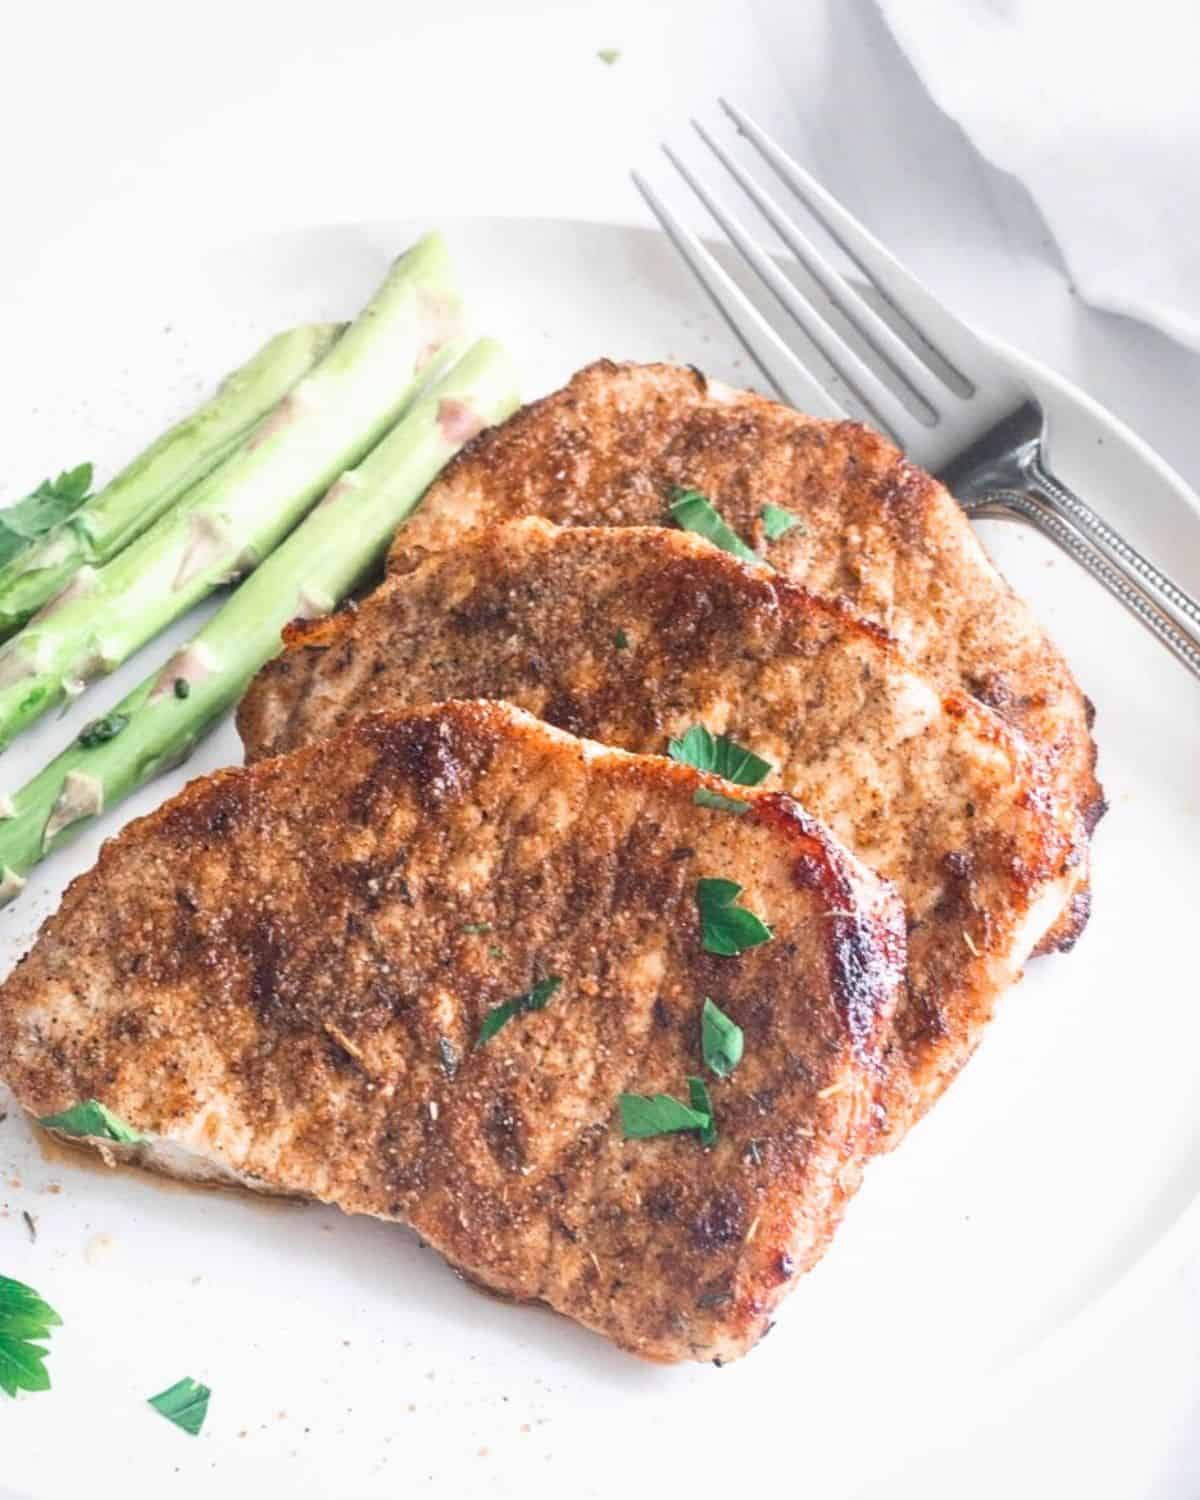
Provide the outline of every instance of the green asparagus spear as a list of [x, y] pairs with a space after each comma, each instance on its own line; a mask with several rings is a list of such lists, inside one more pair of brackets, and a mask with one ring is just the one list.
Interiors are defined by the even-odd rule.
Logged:
[[343, 474], [320, 504], [240, 587], [194, 638], [11, 798], [0, 799], [0, 904], [18, 893], [30, 868], [50, 850], [78, 832], [88, 818], [118, 803], [161, 771], [182, 762], [197, 741], [240, 696], [251, 676], [278, 650], [281, 630], [292, 618], [326, 612], [378, 566], [391, 537], [441, 467], [476, 429], [503, 419], [516, 405], [515, 380], [508, 357], [487, 339], [475, 345], [449, 374], [421, 398], [360, 466]]
[[338, 474], [364, 456], [395, 421], [430, 362], [457, 339], [461, 303], [443, 240], [431, 234], [402, 256], [370, 303], [313, 370], [284, 397], [230, 458], [191, 488], [172, 509], [102, 568], [81, 567], [69, 585], [0, 650], [0, 748], [52, 706], [81, 690], [88, 680], [109, 672], [215, 588], [248, 572], [279, 543]]
[[0, 635], [19, 627], [68, 583], [81, 566], [104, 564], [169, 509], [190, 486], [213, 469], [237, 447], [254, 423], [267, 413], [327, 352], [345, 325], [308, 325], [277, 335], [223, 381], [214, 397], [161, 436], [126, 467], [104, 489], [0, 567]]

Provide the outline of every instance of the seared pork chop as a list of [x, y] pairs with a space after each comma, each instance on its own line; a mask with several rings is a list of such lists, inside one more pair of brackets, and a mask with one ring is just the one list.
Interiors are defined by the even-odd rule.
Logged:
[[1076, 824], [1048, 794], [1040, 764], [1003, 720], [960, 691], [939, 696], [880, 631], [837, 604], [813, 597], [765, 567], [744, 564], [691, 534], [657, 528], [561, 528], [533, 517], [479, 532], [388, 581], [357, 609], [290, 629], [287, 650], [254, 679], [237, 717], [249, 760], [278, 753], [334, 732], [360, 713], [452, 698], [502, 697], [565, 729], [634, 751], [662, 753], [697, 720], [754, 750], [776, 767], [771, 783], [793, 794], [866, 862], [896, 882], [908, 908], [909, 966], [881, 1097], [879, 1144], [892, 1144], [933, 1100], [973, 1050], [996, 1001], [1067, 901], [1080, 849], [1073, 842]]
[[[854, 423], [816, 420], [758, 395], [709, 382], [696, 370], [665, 365], [619, 365], [603, 360], [580, 371], [563, 390], [525, 408], [469, 445], [433, 484], [417, 514], [397, 533], [389, 565], [403, 570], [422, 551], [450, 546], [467, 528], [537, 512], [562, 525], [665, 525], [674, 485], [703, 491], [741, 538], [790, 578], [817, 593], [845, 599], [863, 616], [883, 626], [942, 688], [964, 688], [1020, 730], [1044, 764], [1051, 789], [1091, 831], [1104, 809], [1090, 730], [1091, 710], [1062, 656], [991, 563], [958, 505], [939, 483], [907, 461], [888, 440]], [[1070, 947], [1088, 913], [1087, 860], [1077, 867], [1074, 899], [1047, 946]], [[768, 503], [794, 511], [802, 524], [771, 540], [762, 513]]]
[[[539, 1299], [652, 1360], [730, 1359], [752, 1346], [797, 1275], [820, 1255], [860, 1174], [880, 1046], [903, 966], [903, 915], [897, 896], [785, 795], [751, 792], [741, 818], [693, 804], [696, 790], [738, 791], [689, 768], [580, 741], [499, 703], [456, 703], [402, 716], [367, 716], [341, 735], [282, 758], [200, 780], [104, 845], [96, 868], [76, 881], [0, 994], [0, 1058], [18, 1101], [38, 1118], [95, 1097], [147, 1139], [117, 1152], [176, 1173], [222, 1178], [407, 1223], [470, 1277], [516, 1299]], [[642, 1139], [623, 1136], [622, 1094], [689, 1098], [689, 1077], [706, 1078], [718, 1136], [708, 1147], [695, 1130]], [[697, 882], [712, 877], [744, 886], [735, 903], [767, 921], [774, 936], [734, 957], [705, 951]], [[743, 1059], [724, 1081], [704, 1066], [700, 1014], [708, 996], [744, 1031]]]

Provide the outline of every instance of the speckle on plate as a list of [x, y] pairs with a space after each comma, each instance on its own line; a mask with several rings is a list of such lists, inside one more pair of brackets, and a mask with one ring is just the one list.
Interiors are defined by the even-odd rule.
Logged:
[[106, 1233], [99, 1233], [92, 1236], [84, 1249], [84, 1259], [88, 1265], [93, 1266], [100, 1264], [110, 1255], [115, 1245], [114, 1237]]

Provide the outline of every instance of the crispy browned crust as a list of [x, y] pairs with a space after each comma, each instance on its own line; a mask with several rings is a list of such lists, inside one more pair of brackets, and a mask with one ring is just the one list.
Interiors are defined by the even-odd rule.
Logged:
[[251, 761], [333, 733], [364, 711], [405, 707], [446, 698], [502, 697], [558, 726], [631, 751], [658, 753], [697, 720], [729, 733], [776, 765], [770, 785], [790, 791], [866, 862], [897, 883], [909, 915], [909, 966], [881, 1095], [880, 1145], [893, 1144], [938, 1095], [975, 1047], [997, 999], [1069, 897], [1079, 847], [1075, 822], [1047, 792], [1041, 766], [1002, 719], [959, 691], [939, 697], [879, 628], [759, 567], [749, 567], [693, 536], [658, 528], [558, 528], [538, 517], [474, 533], [387, 582], [357, 609], [290, 629], [287, 650], [258, 675], [239, 708], [238, 725]]
[[[536, 512], [562, 525], [662, 525], [673, 485], [700, 488], [744, 539], [789, 577], [819, 594], [846, 599], [860, 614], [882, 625], [944, 687], [963, 687], [1019, 729], [1045, 764], [1051, 788], [1091, 830], [1104, 811], [1088, 705], [1063, 657], [992, 565], [958, 505], [937, 480], [908, 462], [888, 440], [854, 423], [816, 420], [755, 394], [707, 382], [699, 371], [662, 364], [620, 365], [603, 359], [580, 371], [564, 389], [527, 407], [468, 446], [432, 487], [415, 517], [397, 535], [388, 566], [403, 570], [421, 551], [450, 545], [465, 528]], [[1086, 920], [1086, 860], [1077, 873], [1081, 899], [1072, 904], [1047, 946], [1070, 947]], [[771, 542], [764, 535], [760, 513], [771, 502], [801, 514], [805, 526]]]
[[[509, 1297], [543, 1300], [648, 1359], [730, 1359], [753, 1345], [796, 1276], [820, 1255], [860, 1174], [879, 1052], [903, 962], [903, 918], [897, 896], [785, 796], [756, 792], [741, 819], [693, 805], [702, 778], [688, 768], [586, 744], [494, 702], [364, 718], [343, 734], [287, 757], [203, 779], [105, 845], [96, 868], [76, 881], [0, 994], [0, 1058], [16, 1098], [37, 1117], [94, 1096], [151, 1139], [142, 1155], [174, 1149], [258, 1183], [410, 1224], [460, 1269]], [[702, 1074], [699, 1016], [710, 995], [745, 1029], [745, 1059], [726, 1083], [708, 1075], [721, 1137], [707, 1152], [694, 1134], [625, 1141], [614, 1114], [621, 1091], [686, 1095], [688, 1074]], [[774, 929], [774, 941], [731, 959], [703, 953], [694, 892], [699, 876], [730, 876]], [[554, 973], [564, 982], [543, 1011], [519, 1015], [482, 1046], [478, 1033], [488, 1010]]]

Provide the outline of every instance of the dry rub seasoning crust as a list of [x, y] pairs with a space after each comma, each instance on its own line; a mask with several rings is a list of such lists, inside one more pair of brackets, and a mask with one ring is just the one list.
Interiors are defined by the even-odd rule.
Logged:
[[[896, 895], [785, 796], [755, 792], [743, 818], [695, 807], [698, 773], [658, 758], [631, 757], [568, 737], [505, 705], [458, 703], [402, 716], [367, 716], [334, 740], [200, 781], [105, 845], [96, 868], [76, 881], [0, 994], [0, 1058], [17, 1099], [38, 1117], [94, 1096], [151, 1139], [132, 1153], [177, 1171], [188, 1159], [235, 1172], [245, 1181], [408, 1223], [465, 1273], [509, 1297], [542, 1300], [651, 1360], [730, 1359], [752, 1346], [796, 1277], [820, 1255], [860, 1174], [880, 1049], [903, 963], [903, 914]], [[710, 1151], [693, 1134], [625, 1141], [615, 1118], [621, 1091], [686, 1095], [686, 1075], [702, 1073], [699, 1015], [709, 994], [745, 1029], [745, 1058], [728, 1082], [708, 1076], [721, 1136]], [[743, 902], [772, 923], [776, 938], [733, 959], [704, 954], [694, 892], [705, 874], [743, 883]], [[564, 981], [544, 1010], [517, 1016], [484, 1045], [476, 1044], [487, 1011], [553, 973]]]
[[[742, 538], [790, 578], [819, 594], [847, 600], [857, 612], [885, 627], [942, 688], [962, 688], [995, 710], [1024, 735], [1045, 766], [1050, 788], [1091, 832], [1104, 810], [1091, 731], [1092, 710], [1061, 654], [994, 568], [959, 507], [941, 484], [913, 465], [888, 440], [854, 423], [816, 420], [755, 394], [708, 382], [698, 370], [661, 364], [623, 365], [602, 359], [579, 372], [564, 389], [524, 409], [468, 446], [433, 485], [417, 514], [396, 535], [389, 566], [403, 571], [420, 552], [448, 546], [467, 528], [537, 512], [562, 525], [663, 525], [672, 485], [693, 486], [707, 494]], [[1075, 897], [1045, 947], [1069, 947], [1087, 922], [1087, 860], [1078, 867]], [[795, 511], [804, 525], [771, 542], [763, 531], [762, 508], [769, 502]]]
[[1003, 720], [959, 691], [940, 697], [881, 631], [838, 605], [811, 596], [764, 567], [748, 567], [692, 535], [658, 528], [558, 528], [539, 517], [479, 531], [389, 580], [356, 610], [291, 628], [287, 650], [258, 674], [237, 716], [249, 759], [283, 752], [339, 729], [364, 710], [409, 707], [446, 698], [501, 697], [560, 727], [631, 751], [661, 753], [697, 719], [756, 751], [778, 769], [767, 785], [791, 792], [865, 862], [897, 883], [909, 916], [909, 967], [881, 1097], [880, 1146], [893, 1145], [971, 1054], [1002, 993], [1068, 898], [1079, 854], [1076, 823], [1048, 793], [1042, 768]]

